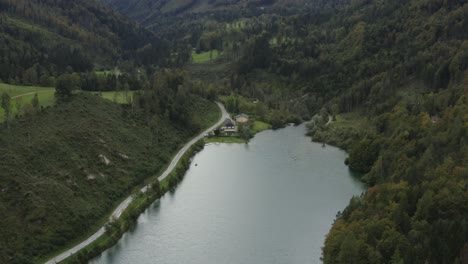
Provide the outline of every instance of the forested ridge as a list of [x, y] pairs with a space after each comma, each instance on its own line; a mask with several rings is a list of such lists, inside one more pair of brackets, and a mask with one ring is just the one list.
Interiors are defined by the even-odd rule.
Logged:
[[201, 130], [215, 122], [219, 115], [215, 104], [197, 94], [197, 88], [179, 71], [166, 71], [157, 73], [143, 90], [134, 92], [131, 103], [117, 104], [89, 93], [74, 93], [59, 99], [57, 105], [44, 109], [35, 108], [23, 116], [11, 120], [7, 126], [0, 127], [0, 215], [0, 263], [31, 263], [46, 261], [46, 257], [95, 230], [97, 224], [101, 223], [120, 200], [131, 194], [147, 179], [158, 175], [183, 144]]
[[347, 0], [335, 0], [331, 1], [321, 0], [249, 0], [245, 1], [227, 0], [175, 0], [171, 1], [159, 0], [99, 0], [103, 3], [108, 5], [142, 23], [146, 25], [150, 25], [154, 22], [160, 22], [162, 16], [169, 17], [179, 16], [180, 17], [189, 18], [194, 15], [202, 15], [219, 16], [219, 14], [228, 18], [244, 16], [258, 15], [262, 13], [280, 12], [283, 13], [287, 12], [292, 13], [300, 10], [323, 10], [350, 2]]
[[64, 73], [83, 72], [119, 67], [123, 70], [137, 66], [155, 64], [165, 66], [170, 64], [170, 48], [168, 43], [159, 39], [151, 32], [106, 7], [90, 0], [70, 1], [59, 1], [17, 0], [13, 1], [3, 0], [0, 3], [0, 42], [0, 79], [4, 82], [12, 84], [40, 85], [49, 86], [54, 85], [55, 78]]

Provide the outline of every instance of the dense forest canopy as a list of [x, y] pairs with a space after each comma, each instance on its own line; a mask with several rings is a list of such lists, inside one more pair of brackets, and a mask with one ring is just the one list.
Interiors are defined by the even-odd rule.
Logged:
[[[133, 193], [134, 188], [159, 172], [183, 143], [218, 118], [218, 110], [215, 104], [207, 100], [204, 87], [187, 79], [183, 71], [160, 69], [177, 66], [179, 58], [176, 49], [150, 31], [95, 1], [0, 0], [0, 85], [1, 113], [5, 118], [0, 127], [0, 233], [0, 263], [34, 263], [44, 261], [47, 256], [93, 231], [97, 224], [102, 221], [121, 199]], [[22, 100], [21, 90], [36, 91], [43, 88], [35, 86], [55, 86], [56, 92], [49, 107], [42, 107], [36, 92], [30, 102]], [[98, 91], [114, 91], [114, 97], [124, 96], [128, 99], [120, 105], [94, 95]], [[24, 87], [20, 85], [36, 85], [33, 87]]]
[[[349, 204], [337, 217], [323, 248], [323, 263], [464, 263], [468, 254], [468, 5], [465, 0], [281, 0], [273, 1], [185, 0], [163, 1], [133, 0], [108, 0], [52, 1], [0, 0], [0, 80], [12, 84], [28, 84], [57, 85], [58, 97], [64, 101], [53, 113], [59, 115], [91, 103], [101, 104], [93, 99], [68, 100], [76, 91], [135, 91], [132, 101], [115, 113], [99, 108], [94, 118], [109, 118], [136, 125], [137, 135], [152, 135], [152, 146], [162, 146], [162, 140], [176, 142], [200, 128], [198, 117], [190, 116], [190, 109], [197, 109], [192, 101], [221, 98], [229, 111], [247, 113], [278, 128], [287, 123], [309, 121], [309, 133], [314, 140], [338, 145], [350, 153], [346, 162], [352, 169], [363, 173], [362, 179], [370, 188], [361, 196], [352, 198]], [[17, 196], [2, 191], [1, 197], [11, 202], [0, 208], [5, 212], [18, 204], [16, 216], [6, 219], [12, 224], [19, 217], [36, 236], [29, 239], [24, 232], [11, 242], [7, 249], [10, 259], [21, 263], [57, 248], [65, 239], [59, 236], [69, 227], [73, 232], [66, 241], [79, 234], [75, 225], [84, 218], [95, 219], [88, 206], [66, 226], [44, 232], [36, 228], [61, 219], [45, 217], [42, 209], [49, 205], [37, 201], [29, 215]], [[5, 166], [13, 178], [0, 182], [0, 187], [18, 191], [30, 199], [36, 195], [14, 168]], [[108, 208], [115, 197], [122, 197], [127, 182], [135, 184], [144, 179], [140, 174], [129, 177], [122, 172], [119, 189], [109, 189], [101, 202]], [[60, 187], [79, 194], [86, 192], [69, 185], [70, 176], [59, 173], [49, 180], [58, 182]], [[28, 116], [11, 124], [22, 133], [5, 136], [11, 138], [29, 136]], [[9, 149], [4, 159], [14, 159], [14, 146], [0, 139], [0, 145]], [[122, 73], [99, 75], [95, 70], [118, 68]], [[210, 61], [198, 64], [192, 56], [207, 53]], [[172, 138], [169, 134], [184, 126], [191, 131]], [[64, 145], [71, 144], [67, 138], [58, 138]], [[128, 134], [128, 125], [119, 125], [120, 129]], [[117, 11], [139, 22], [141, 26], [121, 15]], [[41, 146], [33, 137], [29, 145]], [[70, 116], [88, 125], [81, 116]], [[142, 149], [149, 147], [136, 139]], [[78, 183], [84, 186], [87, 181], [81, 178]], [[42, 133], [53, 133], [40, 126]], [[75, 139], [83, 136], [70, 132]], [[78, 158], [91, 153], [90, 148]], [[81, 224], [89, 228], [90, 220]], [[48, 241], [42, 247], [39, 241]]]
[[15, 84], [30, 84], [53, 85], [54, 78], [63, 73], [80, 72], [87, 72], [97, 69], [106, 69], [118, 66], [122, 68], [129, 68], [140, 65], [170, 65], [170, 47], [168, 43], [159, 39], [151, 32], [111, 10], [93, 1], [86, 0], [74, 1], [61, 1], [17, 0], [13, 1], [3, 0], [0, 3], [0, 25], [1, 29], [0, 62], [0, 79], [4, 82]]
[[[219, 78], [220, 93], [238, 95], [261, 102], [255, 107], [234, 96], [226, 102], [230, 108], [262, 116], [277, 127], [286, 122], [312, 119], [310, 133], [314, 139], [336, 144], [351, 152], [347, 162], [351, 168], [365, 173], [362, 179], [371, 187], [362, 197], [354, 197], [347, 208], [338, 214], [336, 222], [327, 238], [323, 253], [324, 263], [461, 263], [466, 252], [468, 233], [468, 169], [467, 128], [468, 54], [468, 4], [464, 1], [441, 1], [413, 0], [409, 1], [355, 1], [332, 5], [317, 12], [299, 8], [291, 13], [275, 10], [280, 1], [255, 8], [234, 7], [219, 9], [212, 8], [196, 9], [199, 1], [183, 2], [189, 5], [181, 11], [154, 18], [149, 14], [134, 13], [138, 5], [121, 9], [129, 15], [143, 18], [142, 22], [160, 30], [162, 35], [184, 41], [197, 52], [221, 51], [221, 56], [214, 64], [188, 67], [194, 72], [193, 77], [205, 80]], [[353, 117], [349, 123], [339, 123], [345, 117]], [[166, 27], [170, 21], [182, 21], [171, 27]], [[315, 1], [296, 1], [301, 4]], [[265, 114], [265, 108], [274, 115]]]
[[61, 93], [58, 85], [67, 87], [80, 78], [76, 75], [62, 75], [57, 82], [58, 105], [45, 109], [36, 108], [22, 116], [10, 121], [7, 127], [0, 127], [0, 214], [4, 216], [0, 220], [0, 263], [33, 263], [44, 261], [44, 257], [81, 238], [95, 228], [97, 222], [107, 219], [108, 212], [114, 208], [119, 200], [133, 193], [134, 189], [146, 180], [160, 172], [184, 143], [205, 127], [218, 119], [217, 107], [198, 92], [204, 90], [186, 78], [184, 72], [168, 70], [155, 73], [141, 90], [134, 92], [130, 102], [119, 105], [89, 93]]
[[319, 10], [323, 11], [329, 8], [343, 5], [349, 2], [349, 0], [333, 0], [329, 1], [323, 0], [250, 0], [243, 1], [231, 0], [175, 0], [171, 1], [159, 0], [100, 0], [100, 1], [133, 18], [138, 21], [145, 23], [150, 23], [161, 19], [161, 15], [169, 17], [191, 15], [207, 15], [212, 16], [217, 13], [222, 14], [228, 18], [231, 16], [250, 15], [273, 12], [291, 13], [301, 11]]

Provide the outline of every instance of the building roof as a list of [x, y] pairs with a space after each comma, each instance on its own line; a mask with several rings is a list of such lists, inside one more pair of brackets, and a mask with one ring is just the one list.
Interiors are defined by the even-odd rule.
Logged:
[[223, 126], [224, 127], [235, 127], [235, 123], [230, 119], [228, 118], [224, 121]]
[[236, 119], [240, 118], [241, 117], [249, 118], [250, 117], [246, 114], [242, 113], [243, 114], [240, 114], [234, 117]]

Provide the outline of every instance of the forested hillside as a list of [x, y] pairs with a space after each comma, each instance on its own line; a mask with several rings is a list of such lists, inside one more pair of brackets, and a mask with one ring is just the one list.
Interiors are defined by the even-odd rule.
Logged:
[[85, 72], [97, 69], [112, 69], [117, 66], [122, 67], [145, 64], [157, 64], [164, 65], [169, 64], [170, 50], [167, 43], [157, 38], [149, 31], [139, 26], [108, 8], [90, 0], [68, 1], [63, 0], [57, 1], [22, 0], [9, 1], [0, 0], [0, 81], [12, 84], [39, 84], [45, 86], [53, 85], [56, 77], [62, 73]]
[[173, 0], [169, 1], [159, 0], [99, 0], [110, 6], [152, 30], [159, 36], [168, 40], [177, 40], [177, 44], [190, 38], [190, 45], [195, 46], [194, 39], [199, 37], [190, 33], [201, 31], [207, 26], [211, 27], [213, 21], [230, 23], [245, 18], [249, 18], [273, 14], [289, 15], [301, 13], [317, 14], [324, 12], [332, 12], [337, 8], [347, 4], [350, 0], [248, 0], [244, 1], [220, 0]]
[[[62, 0], [0, 0], [0, 80], [12, 84], [29, 84], [56, 85], [59, 105], [45, 110], [36, 107], [24, 115], [13, 118], [0, 131], [0, 171], [0, 215], [5, 215], [0, 226], [0, 263], [28, 263], [69, 243], [81, 235], [108, 212], [114, 203], [147, 177], [161, 169], [178, 146], [203, 126], [203, 117], [191, 113], [210, 113], [214, 106], [202, 98], [221, 98], [229, 111], [247, 113], [278, 128], [287, 123], [309, 121], [309, 133], [313, 140], [327, 142], [345, 148], [350, 155], [346, 162], [350, 168], [363, 174], [361, 179], [370, 186], [362, 196], [353, 198], [343, 211], [339, 212], [323, 248], [323, 263], [462, 263], [468, 254], [468, 5], [464, 0], [347, 0], [208, 1], [202, 0], [146, 1], [101, 0], [148, 27], [140, 27], [114, 11], [91, 0], [68, 1]], [[132, 100], [120, 106], [74, 90], [136, 90]], [[123, 73], [97, 74], [96, 70], [122, 68]], [[183, 66], [185, 71], [160, 69]], [[202, 62], [193, 59], [202, 56], [209, 58]], [[9, 107], [7, 95], [1, 105]]]
[[238, 17], [241, 16], [268, 13], [273, 11], [278, 12], [294, 11], [311, 9], [316, 10], [323, 10], [349, 2], [349, 0], [335, 0], [331, 1], [319, 0], [248, 0], [244, 1], [230, 0], [175, 0], [171, 1], [163, 0], [100, 0], [101, 2], [110, 6], [136, 20], [149, 25], [153, 22], [160, 21], [162, 16], [200, 15], [207, 14], [221, 13], [228, 18], [233, 15]]
[[[227, 107], [259, 116], [276, 126], [289, 122], [312, 119], [310, 133], [314, 140], [328, 142], [347, 149], [350, 154], [347, 164], [353, 169], [364, 173], [362, 180], [369, 184], [369, 190], [361, 197], [353, 198], [349, 206], [337, 215], [337, 219], [326, 241], [323, 253], [324, 263], [461, 263], [468, 244], [468, 151], [467, 147], [468, 133], [468, 3], [460, 0], [443, 1], [414, 0], [410, 1], [350, 1], [348, 5], [337, 5], [312, 12], [299, 8], [296, 13], [263, 11], [248, 15], [231, 12], [192, 15], [164, 33], [186, 42], [198, 53], [220, 51], [220, 56], [209, 63], [189, 65], [193, 78], [215, 81], [220, 94], [231, 95]], [[247, 102], [255, 100], [256, 106]]]
[[30, 263], [42, 260], [48, 255], [92, 231], [121, 200], [131, 194], [135, 187], [160, 172], [184, 143], [196, 133], [216, 121], [219, 115], [215, 104], [193, 93], [191, 83], [178, 72], [166, 72], [158, 75], [144, 91], [134, 93], [132, 104], [119, 105], [90, 94], [76, 94], [56, 106], [42, 110], [38, 109], [34, 112], [11, 121], [8, 128], [1, 126], [0, 131], [0, 215], [0, 263]]

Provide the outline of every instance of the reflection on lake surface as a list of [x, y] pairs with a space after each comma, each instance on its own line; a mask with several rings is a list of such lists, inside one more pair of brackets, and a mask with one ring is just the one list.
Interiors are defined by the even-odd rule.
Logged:
[[160, 264], [191, 263], [256, 263], [260, 264], [309, 263], [320, 263], [321, 248], [337, 212], [344, 209], [353, 195], [359, 195], [364, 187], [350, 172], [344, 164], [346, 153], [336, 148], [311, 142], [310, 138], [304, 136], [306, 126], [302, 125], [297, 127], [289, 127], [275, 131], [266, 131], [256, 135], [249, 144], [219, 144], [206, 146], [204, 150], [196, 155], [185, 177], [174, 193], [167, 193], [161, 200], [156, 202], [141, 215], [135, 228], [126, 234], [117, 244], [92, 261], [91, 264], [108, 263], [156, 263]]

